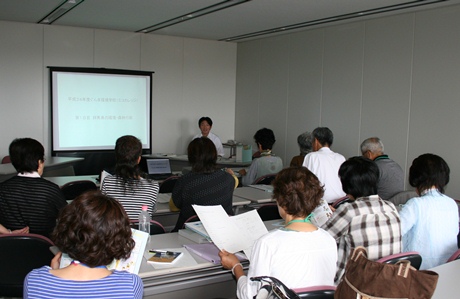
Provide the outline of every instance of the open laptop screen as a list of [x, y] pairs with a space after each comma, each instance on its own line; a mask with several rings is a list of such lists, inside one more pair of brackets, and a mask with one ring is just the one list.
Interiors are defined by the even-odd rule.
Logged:
[[171, 174], [171, 168], [169, 159], [148, 159], [146, 160], [147, 164], [147, 168], [148, 172], [149, 175], [162, 174]]

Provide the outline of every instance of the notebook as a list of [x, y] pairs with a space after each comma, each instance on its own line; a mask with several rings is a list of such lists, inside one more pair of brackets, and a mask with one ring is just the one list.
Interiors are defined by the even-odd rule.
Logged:
[[171, 176], [172, 176], [171, 166], [170, 164], [170, 160], [166, 158], [165, 159], [159, 158], [161, 159], [147, 159], [146, 161], [148, 174], [150, 179], [157, 180], [163, 180]]

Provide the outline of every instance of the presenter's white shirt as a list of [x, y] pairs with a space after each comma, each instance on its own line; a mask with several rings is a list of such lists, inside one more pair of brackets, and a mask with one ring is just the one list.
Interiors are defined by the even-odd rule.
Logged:
[[332, 203], [336, 200], [346, 195], [343, 191], [338, 172], [341, 165], [345, 160], [344, 156], [334, 152], [327, 147], [323, 147], [316, 152], [312, 152], [306, 155], [303, 164], [303, 166], [307, 168], [318, 177], [319, 181], [324, 185], [325, 192], [323, 197], [328, 203]]
[[237, 297], [240, 299], [246, 299], [253, 298], [261, 284], [257, 282], [250, 281], [250, 277], [261, 276], [271, 276], [277, 278], [290, 288], [297, 288], [321, 285], [333, 285], [336, 271], [337, 255], [337, 245], [335, 241], [328, 232], [320, 228], [312, 232], [302, 232], [280, 229], [271, 232], [261, 237], [254, 245], [247, 276], [240, 277], [237, 283]]
[[[223, 157], [224, 155], [224, 151], [223, 146], [219, 137], [211, 132], [210, 131], [207, 137], [208, 138], [213, 141], [214, 145], [215, 144], [217, 152], [217, 155]], [[199, 138], [202, 137], [202, 134], [196, 134], [193, 139]]]

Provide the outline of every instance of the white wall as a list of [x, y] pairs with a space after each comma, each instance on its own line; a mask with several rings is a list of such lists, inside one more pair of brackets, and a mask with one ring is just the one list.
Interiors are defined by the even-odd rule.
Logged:
[[277, 140], [274, 150], [288, 164], [292, 156], [299, 154], [295, 138], [302, 132], [320, 126], [328, 126], [334, 133], [334, 143], [332, 149], [348, 157], [360, 154], [359, 145], [366, 137], [379, 136], [385, 144], [385, 152], [400, 164], [407, 173], [413, 159], [423, 153], [432, 152], [444, 158], [451, 168], [451, 180], [446, 193], [455, 198], [460, 198], [460, 163], [457, 152], [460, 147], [459, 129], [460, 95], [460, 6], [447, 7], [328, 27], [257, 40], [238, 44], [236, 110], [236, 139], [253, 145], [252, 135], [261, 127], [268, 127], [274, 130]]
[[236, 67], [236, 44], [232, 43], [116, 31], [58, 26], [52, 26], [0, 21], [0, 126], [0, 157], [8, 154], [8, 146], [12, 139], [19, 137], [30, 137], [35, 138], [44, 144], [46, 152], [50, 153], [50, 118], [48, 66], [57, 66], [111, 68], [153, 71], [153, 100], [152, 107], [153, 123], [152, 128], [153, 152], [185, 153], [186, 147], [193, 136], [199, 132], [197, 121], [202, 116], [209, 116], [214, 120], [213, 132], [219, 135], [223, 141], [234, 139]]

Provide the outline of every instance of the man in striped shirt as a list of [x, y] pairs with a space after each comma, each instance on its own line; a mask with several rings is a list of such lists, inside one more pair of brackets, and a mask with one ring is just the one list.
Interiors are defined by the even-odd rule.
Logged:
[[44, 166], [44, 148], [40, 142], [31, 138], [23, 138], [13, 140], [9, 147], [9, 153], [11, 161], [18, 173], [17, 175], [0, 184], [0, 223], [10, 230], [16, 230], [25, 227], [29, 227], [29, 232], [43, 235], [48, 237], [56, 225], [56, 219], [60, 210], [67, 205], [65, 198], [58, 185], [42, 178]]
[[382, 200], [377, 194], [377, 184], [379, 177], [379, 170], [375, 162], [363, 157], [353, 157], [344, 162], [339, 169], [339, 174], [343, 189], [352, 201], [341, 205], [336, 209], [332, 217], [321, 227], [331, 234], [338, 244], [338, 262], [335, 283], [338, 284], [344, 274], [346, 263], [354, 248], [358, 246], [363, 246], [368, 250], [368, 259], [375, 260], [391, 254], [400, 253], [402, 248], [401, 237], [401, 227], [399, 215], [393, 203]]

